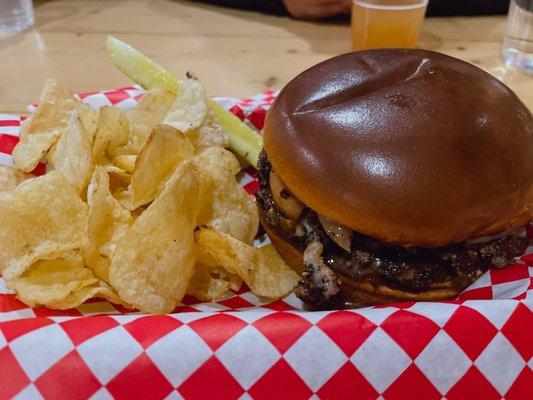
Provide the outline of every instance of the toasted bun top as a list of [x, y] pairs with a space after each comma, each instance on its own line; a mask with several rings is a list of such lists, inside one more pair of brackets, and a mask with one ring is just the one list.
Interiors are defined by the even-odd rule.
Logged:
[[422, 50], [384, 49], [350, 53], [327, 60], [301, 73], [283, 89], [268, 113], [264, 133], [264, 145], [274, 169], [290, 190], [310, 208], [355, 230], [386, 242], [434, 247], [501, 232], [527, 223], [533, 204], [533, 123], [531, 113], [510, 89], [489, 74], [470, 64], [443, 54]]

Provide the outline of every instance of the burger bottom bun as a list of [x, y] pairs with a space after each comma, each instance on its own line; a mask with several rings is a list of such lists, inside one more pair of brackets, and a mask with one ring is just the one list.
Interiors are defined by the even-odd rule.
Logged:
[[[345, 298], [346, 305], [349, 307], [358, 307], [372, 305], [396, 303], [406, 301], [430, 301], [448, 299], [452, 299], [458, 296], [463, 288], [456, 288], [450, 287], [431, 289], [419, 292], [410, 292], [397, 289], [384, 285], [374, 285], [367, 282], [357, 282], [338, 274], [340, 281], [340, 289]], [[274, 247], [286, 263], [297, 272], [301, 274], [305, 269], [303, 258], [303, 251], [288, 243], [275, 227], [269, 223], [261, 209], [259, 211], [260, 220]]]

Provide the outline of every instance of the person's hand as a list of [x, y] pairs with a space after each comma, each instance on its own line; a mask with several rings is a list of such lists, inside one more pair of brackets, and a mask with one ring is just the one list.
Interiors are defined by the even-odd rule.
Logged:
[[288, 12], [292, 17], [300, 19], [318, 19], [345, 13], [349, 13], [351, 8], [351, 0], [283, 0]]

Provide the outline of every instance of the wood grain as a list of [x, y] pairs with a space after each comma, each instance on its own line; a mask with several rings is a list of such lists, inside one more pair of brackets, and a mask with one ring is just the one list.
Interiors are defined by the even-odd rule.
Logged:
[[[183, 1], [143, 0], [134, 1], [118, 0], [59, 0], [55, 1], [34, 1], [37, 21], [36, 28], [27, 32], [0, 39], [0, 112], [24, 112], [28, 103], [35, 101], [46, 78], [55, 77], [77, 92], [113, 88], [130, 84], [128, 80], [114, 69], [107, 57], [104, 48], [105, 34], [110, 33], [130, 43], [167, 68], [180, 74], [188, 70], [194, 71], [206, 84], [211, 95], [248, 96], [269, 87], [280, 88], [299, 72], [322, 60], [350, 50], [350, 29], [347, 24], [313, 23], [197, 4]], [[420, 47], [439, 51], [467, 60], [502, 78], [520, 96], [531, 110], [533, 106], [533, 79], [520, 73], [505, 71], [501, 63], [500, 50], [505, 27], [505, 17], [426, 18], [421, 36]]]

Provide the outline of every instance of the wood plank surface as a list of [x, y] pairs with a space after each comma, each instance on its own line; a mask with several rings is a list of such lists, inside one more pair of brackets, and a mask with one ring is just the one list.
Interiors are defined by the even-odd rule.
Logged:
[[[130, 43], [167, 68], [180, 74], [188, 70], [193, 71], [204, 81], [211, 95], [246, 97], [269, 87], [280, 88], [298, 73], [316, 63], [335, 55], [350, 51], [350, 28], [348, 24], [306, 22], [242, 11], [197, 4], [185, 1], [141, 0], [58, 0], [54, 1], [34, 1], [37, 22], [34, 29], [20, 34], [0, 38], [0, 112], [22, 113], [27, 105], [37, 99], [44, 80], [49, 77], [55, 77], [77, 92], [114, 88], [130, 84], [128, 80], [111, 65], [104, 48], [105, 34], [110, 33]], [[501, 62], [501, 45], [505, 28], [505, 17], [429, 18], [424, 22], [419, 46], [449, 54], [476, 64], [504, 80], [519, 95], [529, 108], [533, 108], [533, 79], [529, 76], [504, 69]]]

